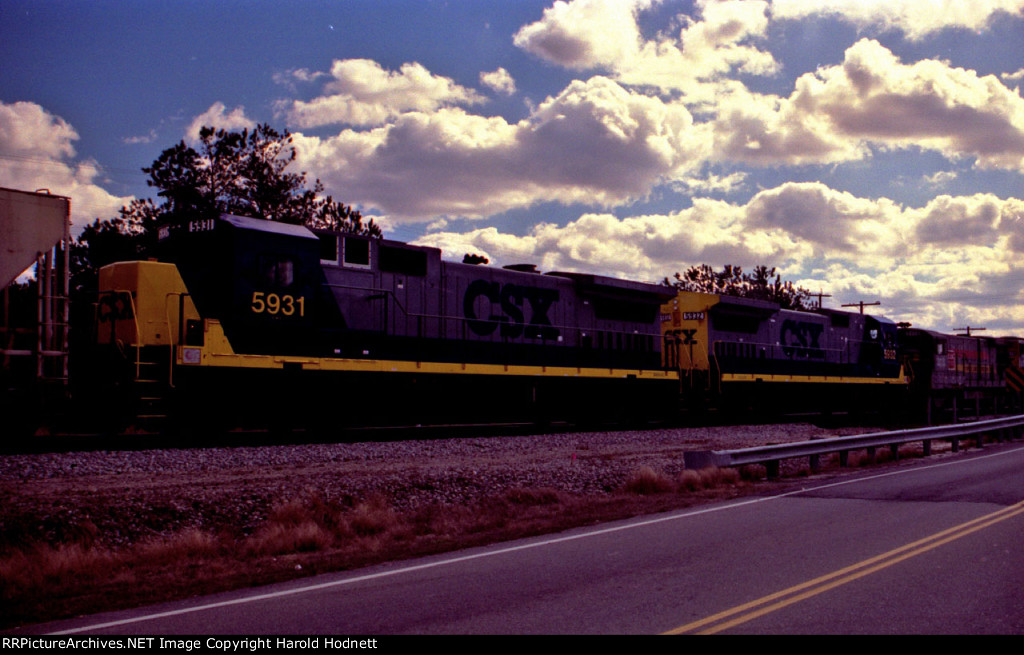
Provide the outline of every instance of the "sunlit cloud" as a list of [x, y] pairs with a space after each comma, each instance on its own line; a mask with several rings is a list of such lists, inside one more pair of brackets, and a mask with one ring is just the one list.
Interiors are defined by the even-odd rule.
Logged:
[[406, 63], [397, 71], [388, 71], [375, 61], [364, 59], [335, 60], [328, 76], [304, 74], [305, 80], [328, 77], [322, 95], [307, 101], [300, 100], [282, 101], [277, 104], [278, 113], [284, 116], [289, 125], [302, 129], [337, 124], [364, 126], [381, 125], [407, 112], [431, 112], [443, 107], [480, 104], [486, 100], [475, 91], [457, 84], [449, 78], [432, 74], [419, 63]]
[[[884, 312], [897, 319], [946, 330], [954, 319], [989, 321], [1006, 329], [1024, 327], [1024, 312], [1006, 303], [1006, 297], [1020, 294], [1019, 280], [1024, 273], [1019, 254], [1024, 243], [1024, 201], [983, 194], [959, 197], [941, 196], [921, 207], [905, 207], [889, 199], [862, 198], [815, 183], [789, 183], [757, 193], [745, 204], [696, 197], [691, 208], [672, 213], [618, 217], [605, 213], [585, 213], [563, 226], [542, 222], [523, 235], [506, 234], [490, 226], [458, 233], [441, 231], [425, 235], [418, 242], [442, 248], [448, 258], [459, 259], [466, 251], [485, 255], [495, 264], [536, 263], [544, 270], [563, 270], [610, 274], [626, 278], [658, 281], [703, 262], [719, 268], [728, 263], [749, 269], [762, 264], [778, 268], [787, 278], [808, 289], [833, 295], [835, 303], [884, 301]], [[1002, 299], [988, 304], [982, 298], [988, 292]]]
[[399, 217], [423, 221], [440, 216], [481, 217], [545, 201], [620, 204], [645, 196], [658, 183], [686, 173], [705, 159], [710, 149], [709, 130], [695, 125], [686, 107], [634, 92], [606, 78], [597, 77], [572, 83], [557, 96], [544, 100], [525, 121], [510, 123], [501, 118], [474, 115], [457, 108], [403, 114], [385, 126], [366, 131], [344, 130], [335, 136], [323, 138], [299, 134], [295, 139], [301, 165], [315, 172], [337, 195]]
[[826, 3], [819, 0], [772, 0], [771, 13], [773, 18], [779, 20], [797, 20], [820, 16], [826, 16], [850, 22], [864, 29], [871, 28], [882, 31], [889, 30], [898, 30], [912, 40], [919, 40], [944, 30], [961, 29], [976, 31], [986, 28], [1002, 14], [1024, 14], [1024, 0], [925, 0], [830, 0]]
[[246, 116], [244, 108], [240, 106], [228, 111], [224, 103], [217, 101], [208, 110], [195, 117], [186, 129], [185, 134], [186, 140], [191, 143], [198, 143], [200, 136], [200, 130], [204, 127], [210, 127], [232, 131], [256, 128], [256, 121]]
[[496, 92], [506, 95], [511, 95], [515, 93], [516, 89], [514, 78], [503, 68], [499, 68], [494, 71], [481, 73], [480, 76], [481, 83]]
[[862, 39], [848, 49], [843, 63], [802, 75], [796, 82], [793, 94], [788, 98], [754, 95], [736, 86], [735, 93], [722, 97], [715, 122], [717, 149], [721, 158], [752, 163], [823, 163], [861, 159], [870, 155], [867, 145], [876, 144], [884, 147], [932, 149], [951, 159], [974, 157], [980, 167], [1024, 170], [1024, 102], [1019, 93], [1006, 88], [995, 76], [985, 76], [935, 60], [923, 60], [907, 65], [875, 40]]
[[117, 197], [103, 187], [104, 177], [102, 168], [92, 159], [77, 160], [74, 142], [79, 140], [79, 134], [69, 123], [37, 104], [29, 102], [18, 102], [7, 104], [0, 102], [0, 187], [31, 191], [45, 189], [54, 194], [70, 197], [72, 225], [76, 233], [95, 218], [108, 218], [117, 214], [118, 209], [131, 201], [132, 197]]

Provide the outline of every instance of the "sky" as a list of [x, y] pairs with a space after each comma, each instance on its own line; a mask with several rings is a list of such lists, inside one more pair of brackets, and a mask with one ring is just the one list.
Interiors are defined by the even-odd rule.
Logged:
[[142, 172], [165, 148], [194, 140], [203, 124], [236, 130], [264, 123], [292, 133], [297, 156], [292, 168], [322, 182], [333, 199], [353, 205], [385, 227], [387, 238], [440, 247], [450, 261], [475, 252], [497, 265], [534, 263], [543, 271], [581, 271], [655, 283], [699, 264], [776, 267], [785, 279], [825, 297], [825, 307], [876, 301], [875, 313], [945, 333], [969, 326], [994, 336], [1024, 332], [1024, 0], [289, 0], [2, 0], [0, 12], [0, 187], [69, 195], [75, 233], [94, 219], [112, 218], [133, 198], [157, 198]]

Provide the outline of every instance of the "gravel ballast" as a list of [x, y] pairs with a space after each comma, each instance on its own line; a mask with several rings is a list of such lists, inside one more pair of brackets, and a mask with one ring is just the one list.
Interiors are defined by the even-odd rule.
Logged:
[[550, 489], [577, 495], [609, 493], [620, 488], [630, 474], [645, 466], [672, 477], [683, 469], [683, 453], [688, 450], [724, 450], [864, 431], [851, 428], [836, 431], [802, 424], [725, 426], [644, 430], [352, 443], [134, 450], [0, 456], [0, 487], [6, 500], [0, 511], [0, 533], [6, 546], [42, 540], [51, 543], [85, 538], [114, 547], [188, 528], [252, 531], [277, 504], [315, 493], [328, 500], [382, 497], [399, 511], [431, 504], [463, 504], [515, 488]]

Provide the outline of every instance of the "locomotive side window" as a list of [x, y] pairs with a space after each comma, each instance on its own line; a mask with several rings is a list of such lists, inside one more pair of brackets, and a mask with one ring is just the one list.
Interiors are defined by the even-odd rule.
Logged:
[[760, 326], [760, 321], [758, 317], [754, 316], [745, 316], [726, 314], [717, 314], [712, 316], [712, 325], [717, 330], [753, 334], [757, 333]]
[[379, 249], [379, 266], [382, 271], [422, 277], [427, 275], [427, 257], [425, 252], [381, 245]]
[[850, 325], [850, 319], [849, 315], [843, 314], [832, 314], [830, 317], [832, 327], [843, 328], [848, 328]]
[[334, 234], [318, 234], [320, 245], [320, 253], [319, 257], [322, 263], [329, 263], [336, 264], [338, 260], [338, 243], [339, 237]]
[[371, 267], [370, 246], [369, 240], [353, 238], [346, 238], [343, 240], [344, 246], [343, 256], [345, 265], [364, 268]]
[[259, 258], [259, 265], [261, 276], [265, 283], [272, 287], [277, 288], [290, 287], [294, 282], [294, 260], [286, 256], [274, 254], [262, 254]]

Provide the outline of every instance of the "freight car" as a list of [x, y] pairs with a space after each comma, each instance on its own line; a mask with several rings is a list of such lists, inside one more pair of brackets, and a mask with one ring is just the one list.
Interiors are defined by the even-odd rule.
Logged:
[[967, 335], [951, 335], [913, 328], [907, 328], [900, 331], [901, 352], [912, 380], [910, 400], [917, 413], [922, 414], [929, 423], [941, 416], [955, 422], [966, 409], [978, 417], [985, 411], [996, 413], [1003, 409], [1019, 406], [1019, 395], [1024, 386], [1024, 378], [1021, 374], [1021, 340], [1013, 337], [992, 338]]
[[117, 361], [106, 384], [120, 404], [134, 406], [134, 422], [161, 421], [168, 417], [302, 426], [326, 423], [333, 425], [468, 420], [574, 419], [624, 409], [641, 413], [666, 408], [677, 389], [676, 375], [661, 365], [659, 319], [660, 306], [675, 294], [667, 287], [575, 273], [538, 274], [528, 267], [505, 269], [442, 261], [438, 249], [334, 232], [315, 233], [303, 227], [232, 216], [197, 221], [161, 233], [160, 261], [119, 262], [101, 269], [97, 329], [98, 361]]
[[223, 425], [286, 426], [395, 424], [458, 421], [571, 420], [674, 417], [681, 408], [762, 409], [815, 412], [947, 404], [1006, 393], [1005, 378], [1021, 370], [1021, 340], [947, 336], [918, 330], [902, 330], [884, 317], [832, 310], [790, 311], [768, 301], [677, 291], [670, 287], [577, 273], [540, 273], [528, 265], [499, 268], [442, 261], [439, 249], [227, 215], [162, 230], [157, 260], [115, 263], [101, 270], [92, 369], [107, 375], [87, 387], [118, 416], [122, 406], [134, 408], [125, 419], [140, 425], [192, 420]]

